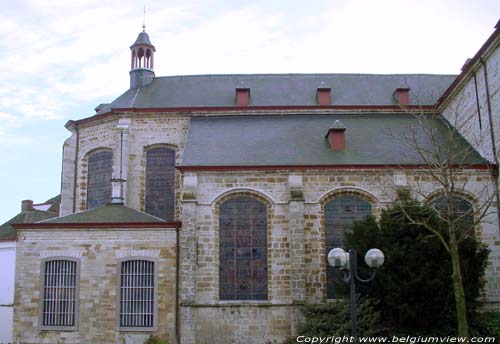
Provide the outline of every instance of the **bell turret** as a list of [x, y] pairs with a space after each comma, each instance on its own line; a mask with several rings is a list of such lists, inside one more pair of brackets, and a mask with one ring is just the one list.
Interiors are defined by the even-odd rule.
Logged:
[[155, 75], [154, 72], [154, 58], [155, 48], [151, 43], [148, 35], [145, 31], [145, 25], [143, 25], [143, 31], [140, 32], [134, 44], [130, 47], [131, 53], [130, 87], [135, 88], [147, 85], [152, 81]]

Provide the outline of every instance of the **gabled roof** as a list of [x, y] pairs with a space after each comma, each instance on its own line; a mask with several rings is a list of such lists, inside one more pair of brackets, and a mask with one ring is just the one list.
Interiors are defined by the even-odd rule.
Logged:
[[[420, 165], [425, 163], [415, 151], [411, 151], [405, 141], [415, 133], [422, 148], [434, 151], [434, 145], [427, 135], [414, 132], [422, 125], [435, 129], [435, 139], [443, 152], [448, 146], [446, 142], [450, 130], [440, 117], [427, 115], [422, 123], [416, 116], [409, 114], [370, 114], [316, 115], [279, 115], [196, 117], [191, 118], [181, 169], [192, 167], [239, 166], [317, 166]], [[345, 126], [346, 148], [341, 151], [332, 151], [325, 136], [329, 129], [337, 119]], [[456, 161], [457, 164], [483, 164], [487, 163], [461, 136], [452, 143], [456, 152], [470, 152], [463, 161]], [[462, 158], [465, 154], [457, 155], [457, 159]]]
[[28, 210], [20, 213], [2, 225], [0, 227], [0, 240], [5, 239], [3, 240], [10, 239], [15, 240], [16, 234], [16, 230], [11, 226], [14, 224], [18, 224], [33, 223], [44, 220], [52, 218], [56, 216], [56, 214], [45, 211], [33, 210]]
[[165, 220], [131, 208], [123, 205], [124, 204], [109, 204], [102, 207], [96, 208], [81, 212], [55, 218], [40, 222], [40, 224], [64, 224], [87, 223], [144, 223], [149, 222], [151, 223], [166, 222]]
[[100, 110], [98, 114], [106, 113], [114, 109], [135, 108], [139, 109], [156, 108], [180, 108], [235, 107], [235, 90], [243, 82], [251, 91], [250, 106], [317, 106], [316, 90], [326, 84], [331, 88], [332, 96], [332, 106], [393, 106], [397, 104], [393, 96], [394, 89], [403, 87], [411, 89], [410, 93], [411, 103], [417, 105], [433, 105], [446, 88], [452, 83], [456, 76], [452, 75], [405, 74], [393, 75], [360, 74], [243, 74], [239, 75], [204, 75], [155, 77], [151, 83], [143, 87], [130, 89]]

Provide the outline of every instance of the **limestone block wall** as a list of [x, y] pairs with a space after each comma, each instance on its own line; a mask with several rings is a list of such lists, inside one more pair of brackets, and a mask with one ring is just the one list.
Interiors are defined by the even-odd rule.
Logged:
[[[382, 209], [396, 200], [398, 187], [409, 187], [413, 197], [423, 200], [435, 196], [438, 187], [425, 172], [414, 170], [378, 170], [340, 169], [335, 171], [321, 170], [297, 171], [260, 171], [206, 172], [186, 173], [185, 179], [196, 180], [196, 187], [190, 186], [189, 199], [182, 201], [183, 243], [183, 254], [181, 258], [181, 337], [183, 343], [212, 343], [207, 337], [208, 329], [223, 333], [228, 342], [240, 342], [265, 343], [264, 339], [281, 340], [294, 333], [297, 319], [297, 305], [306, 302], [323, 302], [326, 298], [326, 260], [323, 207], [326, 202], [337, 195], [346, 194], [356, 194], [371, 203], [373, 215], [378, 216]], [[239, 193], [255, 195], [268, 202], [268, 301], [219, 301], [219, 261], [218, 206], [222, 200]], [[476, 229], [478, 238], [489, 245], [491, 252], [487, 275], [488, 281], [483, 298], [486, 303], [500, 303], [499, 271], [500, 267], [500, 242], [495, 206], [490, 213]], [[494, 192], [490, 172], [486, 170], [466, 170], [459, 174], [457, 184], [463, 186], [463, 195], [476, 206]]]
[[[63, 159], [61, 216], [86, 210], [88, 159], [89, 154], [99, 149], [111, 149], [113, 153], [113, 178], [121, 177], [127, 180], [124, 186], [125, 204], [137, 210], [144, 210], [145, 191], [146, 148], [157, 145], [166, 145], [176, 150], [176, 164], [181, 164], [183, 149], [189, 121], [189, 117], [182, 114], [171, 114], [157, 113], [153, 114], [141, 113], [130, 113], [81, 124], [77, 127], [72, 127], [73, 135], [65, 142]], [[176, 179], [176, 201], [180, 194], [181, 176], [177, 172]], [[176, 212], [177, 218], [180, 211], [177, 201]], [[75, 155], [76, 157], [76, 191], [75, 187]], [[73, 202], [77, 206], [73, 212]]]
[[490, 122], [488, 116], [488, 109], [486, 87], [486, 83], [484, 71], [486, 67], [490, 99], [491, 113], [493, 120], [493, 128], [497, 150], [499, 146], [500, 141], [500, 41], [497, 39], [483, 57], [484, 61], [484, 66], [478, 61], [472, 69], [472, 73], [465, 78], [464, 82], [446, 104], [442, 110], [442, 114], [452, 125], [456, 126], [461, 134], [485, 157], [492, 160], [492, 138], [490, 134]]
[[[176, 229], [95, 229], [67, 230], [23, 230], [19, 232], [17, 255], [18, 267], [16, 274], [14, 327], [14, 340], [23, 343], [134, 343], [142, 343], [151, 333], [169, 337], [170, 342], [175, 343], [175, 332], [176, 314], [175, 310], [176, 280]], [[157, 332], [130, 332], [117, 330], [117, 284], [119, 280], [117, 275], [119, 258], [148, 256], [157, 260], [158, 295]], [[41, 259], [53, 256], [77, 258], [80, 263], [79, 318], [77, 331], [64, 331], [40, 330], [38, 323], [41, 275]]]

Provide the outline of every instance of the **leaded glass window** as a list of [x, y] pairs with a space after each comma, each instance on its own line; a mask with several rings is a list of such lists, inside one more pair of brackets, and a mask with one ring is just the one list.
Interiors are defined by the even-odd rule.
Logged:
[[[327, 203], [324, 208], [325, 224], [326, 250], [326, 256], [331, 249], [338, 247], [349, 249], [349, 247], [345, 247], [345, 233], [351, 230], [354, 221], [362, 219], [370, 215], [372, 211], [370, 203], [362, 199], [356, 195], [342, 195], [334, 198]], [[327, 298], [331, 299], [335, 297], [334, 292], [334, 287], [336, 275], [332, 266], [326, 262], [327, 282]]]
[[122, 262], [121, 261], [120, 278], [119, 305], [119, 323], [120, 327], [131, 328], [153, 328], [155, 319], [155, 265], [153, 261], [145, 260], [127, 260]]
[[70, 328], [76, 326], [78, 277], [77, 262], [70, 260], [48, 260], [43, 263], [43, 283], [41, 313], [41, 326], [44, 328]]
[[108, 204], [111, 200], [111, 193], [112, 187], [111, 183], [112, 175], [112, 158], [113, 156], [111, 151], [104, 150], [102, 151], [98, 151], [90, 155], [88, 159], [88, 168], [87, 191], [87, 209], [99, 207]]
[[146, 151], [146, 181], [145, 204], [145, 212], [169, 221], [173, 221], [175, 214], [175, 150], [165, 147], [152, 147]]
[[264, 203], [251, 196], [240, 196], [231, 198], [220, 205], [219, 214], [219, 257], [220, 261], [219, 268], [219, 292], [220, 300], [267, 300], [268, 296], [267, 255], [267, 209]]
[[445, 220], [449, 221], [453, 221], [457, 224], [460, 231], [467, 236], [475, 238], [474, 214], [474, 210], [472, 204], [465, 199], [457, 196], [453, 196], [452, 201], [452, 211], [450, 215], [448, 208], [448, 200], [445, 196], [441, 196], [432, 201], [432, 204], [435, 208]]

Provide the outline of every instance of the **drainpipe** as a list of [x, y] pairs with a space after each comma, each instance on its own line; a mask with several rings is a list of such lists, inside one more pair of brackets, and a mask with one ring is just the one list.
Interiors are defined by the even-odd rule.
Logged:
[[72, 213], [76, 213], [76, 205], [77, 185], [77, 173], [78, 163], [79, 143], [79, 130], [78, 126], [75, 125], [76, 137], [75, 157], [74, 158], [74, 171], [73, 192], [73, 208]]
[[494, 165], [492, 172], [492, 176], [494, 180], [494, 187], [496, 196], [497, 210], [497, 216], [499, 227], [499, 234], [500, 232], [500, 205], [499, 182], [499, 163], [497, 155], [496, 143], [495, 136], [493, 119], [492, 115], [491, 102], [489, 88], [487, 66], [485, 61], [481, 56], [480, 61], [483, 68], [486, 95], [488, 116], [493, 157]]
[[177, 340], [177, 344], [180, 344], [181, 340], [180, 327], [180, 318], [179, 295], [180, 291], [179, 286], [180, 277], [179, 279], [180, 263], [180, 240], [179, 236], [180, 226], [177, 226], [176, 229], [176, 286], [175, 307], [176, 311], [175, 322], [176, 334]]

